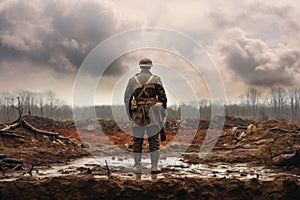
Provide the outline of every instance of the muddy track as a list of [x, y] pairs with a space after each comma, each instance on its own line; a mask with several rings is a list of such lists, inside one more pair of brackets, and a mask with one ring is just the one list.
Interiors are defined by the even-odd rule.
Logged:
[[[176, 135], [178, 123], [172, 124], [166, 128], [168, 140], [162, 144], [161, 152], [164, 153], [164, 147], [171, 144], [174, 152], [181, 146], [189, 147], [187, 152], [182, 152], [181, 163], [163, 166], [163, 173], [155, 177], [147, 175], [149, 166], [145, 166], [145, 173], [140, 177], [135, 177], [130, 170], [133, 165], [131, 156], [124, 158], [108, 158], [111, 149], [104, 147], [101, 142], [104, 138], [99, 136], [96, 130], [84, 130], [80, 136], [74, 128], [72, 122], [58, 122], [44, 118], [36, 118], [32, 116], [27, 120], [32, 124], [40, 129], [51, 131], [57, 131], [60, 135], [71, 138], [73, 141], [63, 140], [45, 135], [38, 134], [28, 129], [16, 128], [11, 131], [21, 137], [10, 137], [1, 134], [0, 141], [0, 153], [24, 161], [23, 170], [1, 169], [0, 178], [0, 199], [150, 199], [300, 199], [300, 167], [283, 167], [273, 166], [272, 157], [285, 153], [292, 153], [299, 149], [300, 139], [299, 126], [285, 122], [272, 120], [260, 123], [234, 118], [227, 118], [222, 134], [213, 150], [204, 158], [199, 158], [198, 153], [206, 133], [207, 122], [199, 122], [204, 124], [199, 131], [190, 129], [187, 122], [184, 134], [193, 134], [197, 132], [192, 145], [184, 142], [172, 144], [172, 140]], [[110, 120], [105, 138], [111, 140], [113, 144], [130, 153], [132, 149], [132, 138], [117, 128]], [[80, 158], [90, 155], [91, 152], [107, 160], [111, 168], [112, 176], [108, 178], [104, 163], [88, 163], [81, 166], [70, 166], [69, 161], [75, 159], [74, 163]], [[89, 143], [90, 149], [84, 148], [80, 138]], [[27, 172], [34, 165], [31, 176]], [[165, 161], [161, 159], [164, 163], [170, 163], [169, 159]], [[253, 124], [251, 129], [246, 126]], [[146, 154], [147, 143], [144, 148]], [[172, 157], [169, 153], [166, 157]], [[91, 150], [94, 145], [95, 151]], [[100, 122], [105, 124], [105, 120]]]
[[233, 179], [211, 179], [189, 178], [181, 178], [161, 179], [149, 181], [144, 181], [126, 180], [114, 178], [108, 179], [99, 179], [88, 177], [83, 177], [70, 176], [66, 177], [59, 177], [36, 180], [28, 178], [20, 180], [16, 182], [9, 182], [4, 184], [0, 184], [1, 193], [0, 198], [13, 199], [103, 199], [191, 199], [279, 199], [300, 199], [300, 186], [298, 181], [292, 179], [272, 181], [260, 181], [255, 179], [244, 181]]

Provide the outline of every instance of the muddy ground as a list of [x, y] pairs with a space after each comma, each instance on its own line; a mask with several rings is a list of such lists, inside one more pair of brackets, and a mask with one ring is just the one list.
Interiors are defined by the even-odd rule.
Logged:
[[98, 179], [91, 177], [79, 177], [70, 175], [66, 177], [57, 177], [37, 180], [35, 179], [21, 179], [16, 182], [9, 182], [5, 184], [1, 184], [1, 196], [10, 199], [299, 199], [299, 184], [294, 180], [283, 180], [263, 182], [256, 179], [242, 181], [235, 179], [216, 179], [184, 178], [162, 179], [153, 180], [137, 181], [116, 178], [106, 179]]
[[[179, 121], [169, 121], [166, 125], [166, 131], [168, 140], [162, 143], [162, 157], [160, 163], [162, 173], [156, 176], [149, 174], [149, 158], [144, 159], [145, 164], [142, 176], [135, 176], [131, 171], [133, 163], [130, 152], [132, 152], [132, 138], [112, 122], [103, 120], [99, 121], [103, 129], [104, 135], [99, 134], [99, 130], [87, 128], [83, 124], [78, 133], [72, 121], [59, 122], [44, 118], [27, 116], [26, 120], [39, 129], [55, 132], [70, 139], [62, 139], [37, 133], [25, 127], [18, 127], [12, 132], [23, 137], [13, 137], [0, 135], [0, 153], [19, 160], [23, 161], [22, 169], [3, 168], [0, 177], [0, 199], [142, 199], [282, 199], [300, 199], [300, 166], [290, 166], [280, 167], [272, 164], [272, 158], [284, 153], [291, 153], [300, 148], [300, 129], [298, 125], [282, 121], [268, 120], [260, 123], [227, 116], [222, 134], [217, 143], [209, 154], [203, 158], [199, 158], [199, 151], [210, 122], [200, 121], [198, 130], [191, 129], [186, 121], [184, 135], [188, 136], [197, 133], [192, 143], [183, 140], [174, 144], [172, 141], [176, 135], [180, 125]], [[129, 154], [124, 155], [118, 154], [111, 157], [110, 148], [109, 143], [116, 145]], [[163, 155], [165, 149], [169, 147], [176, 152], [183, 145], [186, 152]], [[145, 140], [144, 152], [147, 153], [147, 144]]]

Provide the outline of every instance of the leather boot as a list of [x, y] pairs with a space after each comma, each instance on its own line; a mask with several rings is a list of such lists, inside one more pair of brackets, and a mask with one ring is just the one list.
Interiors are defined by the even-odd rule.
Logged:
[[137, 174], [141, 174], [142, 172], [142, 167], [141, 163], [142, 153], [134, 153], [134, 161], [135, 163], [133, 167], [133, 173]]
[[151, 169], [151, 174], [157, 174], [161, 172], [162, 171], [158, 168], [159, 152], [157, 151], [153, 151], [155, 152], [150, 152], [151, 160], [151, 167], [150, 171]]

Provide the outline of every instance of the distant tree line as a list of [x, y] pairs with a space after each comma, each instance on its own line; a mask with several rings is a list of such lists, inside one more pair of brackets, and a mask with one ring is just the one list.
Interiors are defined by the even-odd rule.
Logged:
[[253, 88], [249, 89], [244, 95], [241, 95], [239, 103], [233, 103], [226, 106], [226, 110], [227, 114], [238, 117], [249, 118], [254, 119], [259, 121], [269, 119], [296, 121], [300, 120], [300, 88], [286, 89], [280, 87], [276, 88], [271, 88], [269, 93], [266, 95], [262, 95], [257, 89]]
[[64, 101], [56, 97], [56, 95], [53, 91], [49, 90], [42, 92], [33, 92], [25, 90], [18, 90], [14, 92], [0, 92], [0, 121], [8, 122], [17, 119], [19, 114], [26, 115], [33, 115], [51, 118], [59, 120], [72, 117], [72, 112], [69, 106], [66, 105]]
[[[253, 119], [259, 121], [270, 119], [297, 121], [300, 119], [300, 88], [290, 89], [279, 88], [272, 88], [269, 93], [264, 95], [254, 88], [249, 89], [245, 94], [241, 95], [238, 101], [232, 102], [227, 102], [221, 101], [213, 105], [224, 110], [224, 115], [239, 117], [247, 119]], [[33, 92], [25, 90], [20, 90], [13, 92], [0, 92], [0, 121], [5, 122], [16, 120], [20, 114], [25, 115], [33, 115], [50, 118], [58, 120], [72, 119], [73, 117], [72, 108], [59, 98], [57, 96], [53, 91], [49, 90], [42, 92]], [[200, 118], [200, 119], [209, 120], [211, 115], [212, 102], [206, 99], [203, 99], [198, 102], [181, 103], [180, 105], [170, 105], [167, 110], [169, 119], [175, 119]], [[87, 119], [91, 118], [89, 109], [94, 109], [98, 118], [111, 119], [117, 118], [120, 120], [126, 120], [127, 118], [124, 105], [114, 105], [116, 106], [77, 107], [81, 116], [74, 116], [83, 119]]]

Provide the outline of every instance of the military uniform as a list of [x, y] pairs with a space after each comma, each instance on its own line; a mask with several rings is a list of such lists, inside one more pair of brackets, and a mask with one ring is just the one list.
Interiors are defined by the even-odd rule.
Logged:
[[[134, 143], [134, 157], [136, 165], [140, 165], [141, 159], [142, 147], [145, 131], [147, 134], [149, 143], [149, 147], [151, 158], [152, 168], [157, 168], [157, 164], [159, 156], [158, 149], [159, 151], [159, 142], [158, 137], [160, 129], [161, 110], [165, 111], [167, 104], [167, 99], [163, 85], [159, 76], [152, 74], [149, 69], [141, 67], [141, 71], [133, 77], [129, 79], [124, 96], [124, 100], [126, 108], [127, 113], [132, 122], [133, 137]], [[131, 106], [133, 98], [136, 100], [137, 107], [134, 111]]]

